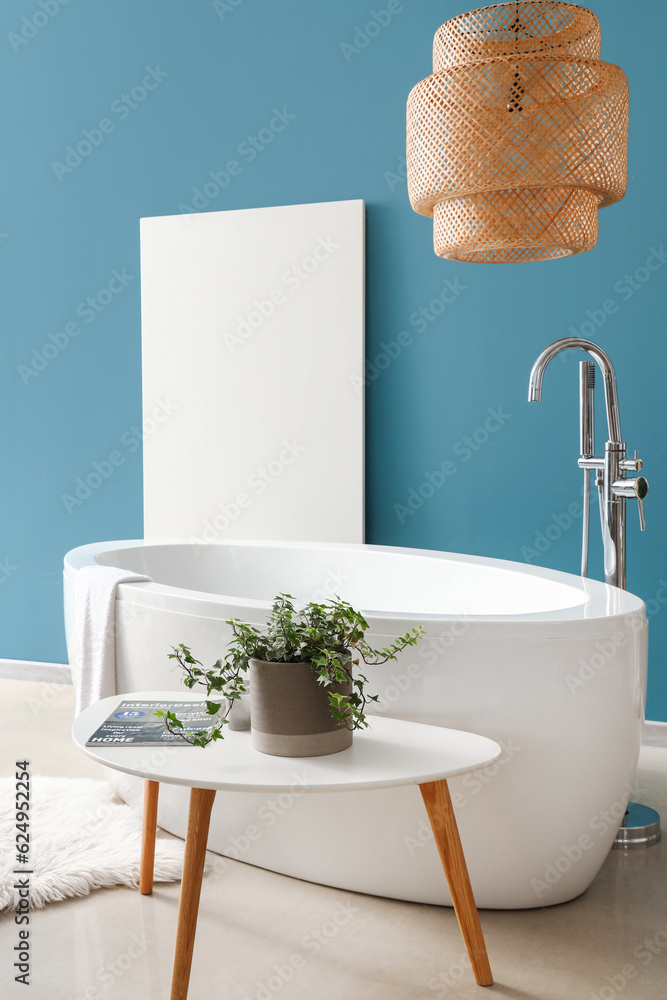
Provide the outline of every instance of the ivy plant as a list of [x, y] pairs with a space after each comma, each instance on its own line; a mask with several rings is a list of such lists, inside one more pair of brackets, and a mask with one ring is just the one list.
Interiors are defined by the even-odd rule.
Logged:
[[[365, 711], [368, 702], [377, 702], [378, 696], [366, 694], [367, 677], [361, 672], [360, 665], [378, 665], [397, 658], [398, 653], [418, 642], [424, 632], [423, 625], [408, 631], [386, 648], [374, 649], [364, 639], [369, 625], [361, 613], [339, 598], [323, 603], [310, 602], [297, 610], [293, 596], [282, 592], [275, 599], [266, 625], [255, 625], [233, 618], [226, 620], [233, 632], [226, 655], [209, 669], [193, 657], [190, 649], [183, 644], [173, 647], [169, 659], [175, 659], [183, 674], [183, 684], [190, 689], [200, 684], [206, 688], [208, 714], [218, 716], [209, 728], [193, 734], [186, 732], [175, 713], [162, 711], [154, 713], [163, 718], [167, 729], [193, 745], [204, 746], [223, 737], [223, 729], [234, 701], [246, 693], [245, 678], [251, 659], [280, 663], [309, 663], [319, 684], [327, 688], [340, 684], [350, 684], [350, 690], [345, 693], [329, 691], [328, 696], [332, 718], [340, 725], [352, 730], [367, 727]], [[222, 702], [208, 699], [215, 692], [228, 701], [222, 713]]]

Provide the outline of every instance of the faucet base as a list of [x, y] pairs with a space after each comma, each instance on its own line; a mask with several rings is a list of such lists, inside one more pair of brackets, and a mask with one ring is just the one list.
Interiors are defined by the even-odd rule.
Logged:
[[660, 815], [650, 807], [629, 801], [624, 819], [612, 846], [612, 849], [633, 850], [653, 846], [661, 840]]

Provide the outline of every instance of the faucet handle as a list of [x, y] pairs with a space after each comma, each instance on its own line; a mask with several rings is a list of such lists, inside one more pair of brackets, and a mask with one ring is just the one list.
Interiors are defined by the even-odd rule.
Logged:
[[626, 471], [633, 471], [638, 472], [642, 470], [643, 466], [643, 461], [638, 456], [638, 450], [635, 448], [634, 455], [634, 459], [624, 459], [619, 462], [619, 467]]
[[[646, 531], [646, 524], [642, 494], [638, 493], [637, 498], [639, 517], [641, 531]], [[634, 467], [635, 471], [640, 471], [643, 467], [643, 462], [638, 456], [638, 450], [635, 448], [634, 455]], [[648, 483], [645, 488], [648, 492]]]
[[646, 530], [645, 516], [643, 505], [643, 500], [647, 496], [649, 489], [648, 481], [642, 476], [634, 478], [627, 478], [616, 481], [612, 485], [612, 493], [614, 497], [621, 498], [633, 498], [637, 500], [639, 513], [640, 527], [642, 531]]
[[643, 500], [638, 497], [637, 499], [638, 505], [640, 528], [641, 532], [646, 530], [646, 524], [644, 510]]

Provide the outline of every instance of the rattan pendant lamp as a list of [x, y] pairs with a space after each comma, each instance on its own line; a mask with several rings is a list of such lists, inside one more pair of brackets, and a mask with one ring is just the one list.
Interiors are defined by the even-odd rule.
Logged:
[[409, 197], [414, 211], [433, 218], [435, 253], [444, 258], [463, 261], [501, 263], [546, 260], [584, 252], [596, 245], [598, 234], [598, 210], [623, 198], [627, 180], [628, 93], [626, 76], [619, 67], [599, 60], [601, 39], [599, 21], [592, 11], [560, 0], [523, 0], [493, 5], [459, 15], [441, 26], [434, 37], [433, 74], [412, 88], [407, 104], [407, 164]]

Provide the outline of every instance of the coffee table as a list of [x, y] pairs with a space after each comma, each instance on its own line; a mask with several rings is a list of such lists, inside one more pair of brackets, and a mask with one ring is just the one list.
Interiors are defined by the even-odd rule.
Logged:
[[248, 792], [287, 792], [294, 787], [296, 763], [299, 769], [299, 784], [308, 792], [346, 791], [418, 784], [420, 788], [476, 982], [481, 986], [492, 985], [492, 974], [446, 779], [478, 769], [498, 759], [502, 748], [493, 740], [471, 733], [381, 717], [369, 717], [370, 728], [356, 732], [351, 748], [327, 756], [303, 758], [274, 757], [252, 749], [249, 732], [225, 732], [225, 738], [203, 749], [184, 745], [168, 749], [126, 745], [85, 747], [85, 742], [123, 699], [165, 701], [201, 700], [201, 696], [160, 691], [131, 693], [103, 699], [80, 713], [71, 729], [74, 740], [85, 754], [104, 765], [145, 779], [140, 892], [152, 893], [159, 782], [189, 786], [191, 791], [171, 993], [171, 1000], [186, 1000], [188, 990], [211, 810], [217, 790]]

